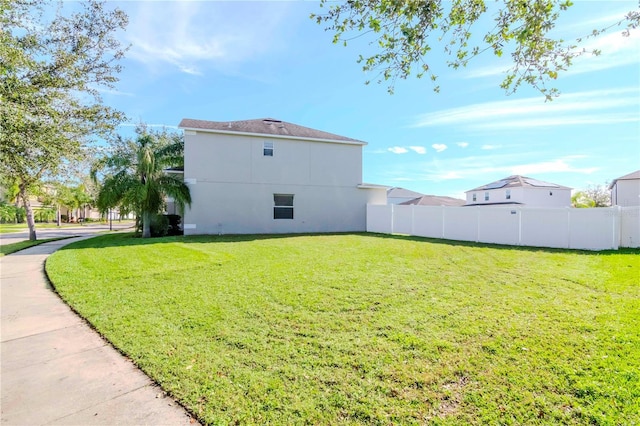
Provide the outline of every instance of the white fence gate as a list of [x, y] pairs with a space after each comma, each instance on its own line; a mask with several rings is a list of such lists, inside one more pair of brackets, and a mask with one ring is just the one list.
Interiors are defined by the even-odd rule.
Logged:
[[520, 206], [497, 206], [445, 207], [410, 205], [367, 205], [367, 232], [394, 233], [434, 238], [511, 245], [596, 250], [615, 249], [622, 247], [640, 247], [640, 207], [619, 207], [582, 209], [570, 208], [539, 208]]

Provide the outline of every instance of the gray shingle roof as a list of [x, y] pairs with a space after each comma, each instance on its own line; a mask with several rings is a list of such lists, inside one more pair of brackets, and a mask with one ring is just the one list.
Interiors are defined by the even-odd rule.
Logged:
[[297, 138], [347, 142], [361, 144], [365, 145], [366, 143], [362, 141], [326, 132], [271, 118], [221, 122], [190, 119], [185, 118], [179, 123], [179, 128], [188, 129], [199, 129], [217, 132], [231, 133], [235, 132], [240, 133], [249, 133]]
[[416, 198], [422, 196], [424, 194], [409, 190], [404, 188], [398, 187], [394, 187], [387, 189], [387, 197], [394, 198]]
[[608, 189], [612, 189], [615, 184], [620, 180], [631, 180], [640, 179], [640, 170], [636, 171], [620, 177], [613, 180], [609, 186]]
[[424, 195], [424, 196], [416, 198], [412, 200], [400, 203], [400, 205], [412, 205], [435, 206], [461, 206], [465, 205], [466, 201], [464, 200], [451, 197], [443, 196], [428, 195]]
[[571, 188], [552, 183], [541, 181], [524, 176], [517, 175], [513, 175], [497, 181], [489, 183], [479, 187], [467, 191], [465, 192], [479, 191], [503, 188], [524, 187], [555, 188], [562, 189], [571, 189]]

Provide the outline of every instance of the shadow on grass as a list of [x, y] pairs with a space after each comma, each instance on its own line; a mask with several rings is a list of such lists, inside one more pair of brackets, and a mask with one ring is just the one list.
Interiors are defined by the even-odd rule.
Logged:
[[174, 243], [195, 244], [224, 243], [238, 243], [263, 240], [284, 239], [303, 237], [350, 236], [359, 236], [367, 238], [386, 239], [404, 241], [412, 241], [440, 245], [444, 245], [456, 247], [487, 248], [502, 250], [512, 250], [527, 252], [566, 253], [594, 256], [630, 254], [640, 254], [640, 249], [634, 248], [621, 248], [617, 250], [607, 250], [597, 251], [570, 249], [503, 245], [431, 238], [393, 234], [388, 234], [348, 232], [349, 233], [312, 233], [290, 234], [260, 234], [238, 235], [211, 235], [173, 236], [143, 239], [138, 234], [130, 233], [122, 233], [100, 236], [70, 244], [60, 249], [64, 250], [86, 248], [104, 248], [108, 247], [148, 245]]

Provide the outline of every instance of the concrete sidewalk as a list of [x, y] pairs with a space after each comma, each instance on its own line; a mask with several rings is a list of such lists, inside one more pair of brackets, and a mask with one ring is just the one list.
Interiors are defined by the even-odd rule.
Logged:
[[47, 256], [62, 246], [88, 237], [82, 237], [43, 244], [8, 256], [0, 257], [1, 315], [1, 395], [0, 399], [1, 413], [0, 423], [4, 425], [143, 425], [191, 425], [197, 424], [172, 398], [164, 397], [161, 389], [89, 327], [51, 290], [44, 274], [44, 262]]

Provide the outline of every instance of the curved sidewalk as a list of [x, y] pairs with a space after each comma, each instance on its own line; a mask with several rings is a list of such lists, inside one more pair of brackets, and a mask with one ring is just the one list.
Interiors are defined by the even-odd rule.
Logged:
[[0, 258], [1, 314], [1, 396], [0, 400], [1, 414], [0, 423], [4, 425], [190, 425], [198, 423], [170, 398], [142, 372], [105, 341], [80, 318], [52, 291], [44, 274], [44, 262], [48, 255], [64, 245], [89, 237], [80, 237], [44, 244]]

